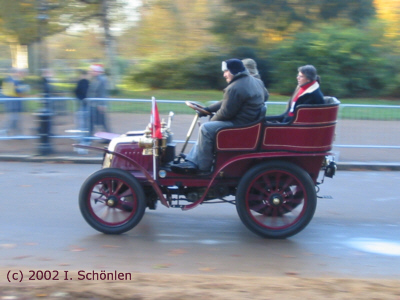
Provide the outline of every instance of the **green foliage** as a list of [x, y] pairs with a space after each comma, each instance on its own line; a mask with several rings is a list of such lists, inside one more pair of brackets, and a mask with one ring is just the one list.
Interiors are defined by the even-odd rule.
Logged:
[[22, 44], [27, 44], [38, 38], [38, 21], [36, 18], [38, 13], [35, 9], [34, 4], [29, 2], [15, 1], [10, 1], [0, 0], [0, 20], [1, 18], [0, 28], [2, 33], [10, 36], [14, 35], [18, 41]]
[[320, 7], [319, 16], [322, 20], [342, 19], [347, 19], [353, 25], [360, 24], [371, 19], [375, 15], [374, 0], [358, 0], [354, 1], [342, 0], [323, 0]]
[[270, 74], [272, 66], [271, 67], [271, 62], [269, 58], [269, 54], [267, 51], [259, 50], [253, 47], [247, 46], [240, 46], [232, 49], [230, 56], [224, 59], [231, 58], [236, 58], [240, 59], [251, 58], [256, 61], [258, 70], [261, 77], [266, 86], [270, 85], [272, 81]]
[[248, 58], [254, 59], [257, 63], [260, 74], [266, 85], [270, 82], [269, 72], [271, 67], [269, 60], [265, 58], [253, 48], [249, 47], [237, 47], [230, 52], [223, 56], [211, 53], [195, 54], [188, 56], [172, 59], [160, 61], [154, 61], [143, 63], [135, 67], [131, 77], [134, 82], [147, 86], [154, 89], [213, 89], [220, 90], [226, 87], [226, 82], [222, 75], [221, 66], [221, 62], [226, 59], [235, 58], [241, 59]]
[[296, 80], [297, 68], [306, 64], [312, 64], [317, 68], [322, 80], [322, 90], [324, 94], [340, 97], [356, 97], [397, 96], [400, 90], [400, 58], [396, 55], [390, 42], [385, 38], [383, 29], [376, 23], [372, 23], [368, 26], [362, 27], [347, 27], [342, 24], [336, 25], [325, 25], [320, 28], [299, 33], [287, 40], [280, 43], [270, 51], [263, 51], [251, 46], [239, 46], [222, 56], [212, 53], [194, 54], [169, 60], [148, 62], [137, 68], [131, 78], [138, 83], [156, 89], [223, 89], [226, 85], [220, 70], [220, 61], [234, 57], [241, 59], [246, 58], [253, 58], [257, 63], [262, 78], [270, 92], [290, 95], [297, 84]]
[[[388, 51], [386, 55], [383, 59], [385, 60], [386, 66], [381, 76], [382, 76], [385, 81], [385, 86], [383, 87], [381, 95], [384, 95], [398, 98], [398, 95], [400, 95], [400, 57], [392, 54]], [[381, 72], [379, 69], [377, 72]]]
[[272, 75], [275, 81], [273, 91], [288, 94], [292, 92], [296, 84], [297, 67], [307, 64], [315, 65], [322, 79], [322, 91], [328, 95], [344, 96], [361, 95], [372, 96], [384, 93], [388, 84], [392, 80], [393, 69], [386, 57], [388, 49], [384, 46], [383, 35], [379, 27], [357, 28], [345, 28], [340, 25], [326, 25], [319, 31], [296, 34], [293, 39], [282, 43], [270, 54], [275, 66]]
[[224, 59], [217, 55], [209, 54], [202, 54], [185, 57], [181, 57], [174, 59], [159, 61], [152, 61], [137, 67], [136, 68], [132, 76], [133, 80], [139, 83], [144, 84], [152, 88], [187, 89], [219, 89], [223, 81], [221, 74], [221, 61]]
[[96, 15], [96, 5], [88, 5], [79, 0], [72, 0], [68, 1], [54, 0], [39, 1], [35, 0], [0, 0], [0, 32], [11, 36], [21, 44], [30, 44], [35, 42], [39, 39], [63, 31], [74, 23], [81, 23], [91, 18]]
[[224, 42], [234, 46], [240, 43], [257, 43], [261, 42], [261, 38], [265, 31], [274, 31], [283, 35], [306, 30], [318, 26], [319, 23], [329, 21], [339, 21], [350, 26], [361, 24], [367, 21], [375, 15], [373, 0], [321, 0], [317, 1], [313, 0], [303, 0], [299, 1], [287, 0], [226, 0], [227, 7], [218, 14], [212, 18], [213, 22], [211, 29], [212, 32], [220, 37]]

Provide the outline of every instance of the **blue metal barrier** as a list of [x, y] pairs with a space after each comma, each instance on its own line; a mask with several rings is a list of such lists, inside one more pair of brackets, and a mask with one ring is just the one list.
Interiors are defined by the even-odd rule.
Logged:
[[[371, 105], [341, 104], [339, 114], [336, 138], [334, 146], [340, 148], [367, 148], [390, 149], [400, 149], [400, 105]], [[52, 120], [52, 128], [56, 128], [50, 138], [73, 139], [80, 139], [84, 137], [90, 140], [98, 139], [92, 136], [87, 136], [86, 131], [79, 128], [77, 117], [79, 103], [75, 98], [63, 97], [47, 98], [53, 105], [54, 110]], [[94, 103], [106, 103], [110, 119], [116, 119], [123, 114], [130, 114], [133, 118], [132, 123], [126, 131], [137, 129], [134, 116], [149, 116], [151, 108], [151, 99], [92, 98], [87, 100], [89, 104]], [[39, 110], [41, 98], [17, 98], [26, 104], [25, 110], [22, 114], [26, 122], [30, 122], [29, 134], [11, 135], [6, 135], [4, 126], [10, 113], [6, 111], [4, 104], [8, 101], [12, 101], [16, 98], [0, 98], [0, 141], [14, 140], [38, 139], [40, 136], [38, 132], [34, 115]], [[160, 111], [172, 110], [177, 114], [190, 115], [194, 112], [185, 106], [183, 100], [156, 100]], [[275, 112], [283, 112], [287, 103], [269, 101], [267, 115], [275, 114]], [[378, 116], [378, 120], [370, 116], [372, 110]], [[63, 101], [65, 111], [60, 112], [60, 105]], [[184, 142], [180, 138], [174, 142]]]

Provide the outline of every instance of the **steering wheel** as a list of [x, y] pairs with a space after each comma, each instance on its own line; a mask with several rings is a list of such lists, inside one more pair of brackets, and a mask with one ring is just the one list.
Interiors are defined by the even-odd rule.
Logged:
[[190, 101], [186, 101], [185, 104], [189, 107], [193, 109], [194, 109], [194, 110], [206, 115], [210, 115], [212, 114], [208, 111], [204, 109], [204, 107], [194, 102]]

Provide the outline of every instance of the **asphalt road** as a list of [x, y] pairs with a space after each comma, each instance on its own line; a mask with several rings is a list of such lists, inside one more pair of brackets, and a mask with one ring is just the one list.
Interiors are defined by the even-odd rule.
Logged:
[[400, 172], [361, 172], [341, 171], [332, 179], [326, 179], [322, 185], [320, 195], [331, 195], [333, 199], [320, 199], [314, 218], [305, 230], [287, 240], [269, 240], [260, 238], [247, 230], [238, 217], [234, 206], [229, 204], [204, 205], [188, 211], [172, 208], [165, 208], [161, 205], [154, 211], [147, 211], [140, 224], [128, 233], [116, 236], [104, 235], [91, 228], [83, 219], [78, 208], [78, 193], [81, 185], [89, 174], [99, 169], [99, 165], [0, 162], [1, 207], [0, 212], [0, 266], [6, 270], [30, 269], [68, 271], [110, 271], [202, 274], [207, 273], [218, 274], [271, 276], [294, 275], [313, 277], [390, 278], [400, 279], [400, 201], [398, 183], [400, 179]]

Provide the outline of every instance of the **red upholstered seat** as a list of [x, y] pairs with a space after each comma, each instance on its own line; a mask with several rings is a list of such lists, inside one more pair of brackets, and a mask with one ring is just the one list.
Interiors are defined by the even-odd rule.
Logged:
[[266, 124], [263, 134], [263, 141], [261, 146], [261, 150], [293, 151], [300, 152], [321, 152], [331, 150], [334, 138], [338, 112], [340, 102], [335, 97], [325, 97], [325, 104], [317, 105], [301, 105], [296, 109], [294, 118], [292, 122], [287, 124]]
[[223, 129], [218, 132], [216, 138], [216, 151], [272, 151], [317, 152], [323, 152], [331, 150], [334, 138], [338, 112], [340, 102], [335, 97], [325, 97], [325, 104], [317, 105], [301, 105], [296, 109], [294, 118], [291, 123], [267, 123], [263, 121], [243, 127], [235, 127]]

